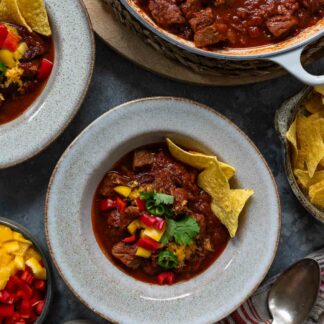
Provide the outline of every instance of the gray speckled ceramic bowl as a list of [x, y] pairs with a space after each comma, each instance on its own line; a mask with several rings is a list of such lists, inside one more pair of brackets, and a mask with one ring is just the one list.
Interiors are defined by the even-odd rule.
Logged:
[[46, 86], [42, 93], [26, 112], [12, 122], [0, 126], [0, 169], [20, 163], [32, 157], [44, 149], [61, 134], [76, 114], [86, 94], [91, 79], [94, 63], [94, 55], [95, 51], [93, 34], [87, 14], [82, 1], [76, 0], [66, 0], [62, 1], [52, 0], [45, 0], [52, 26], [55, 51], [54, 69]]
[[52, 300], [53, 294], [53, 284], [51, 267], [47, 257], [42, 247], [38, 241], [26, 228], [19, 224], [8, 219], [0, 217], [0, 224], [10, 227], [13, 230], [22, 233], [26, 239], [30, 240], [33, 244], [37, 251], [41, 254], [42, 260], [46, 269], [47, 273], [47, 285], [46, 300], [44, 308], [42, 314], [38, 318], [35, 324], [39, 324], [46, 323], [46, 318], [48, 314]]
[[[183, 99], [163, 97], [131, 101], [104, 114], [88, 127], [71, 145], [64, 154], [55, 169], [48, 190], [46, 206], [46, 236], [53, 260], [62, 277], [77, 297], [96, 313], [109, 320], [122, 323], [211, 323], [221, 319], [241, 304], [259, 285], [267, 273], [275, 255], [278, 243], [281, 223], [279, 198], [272, 174], [261, 154], [245, 134], [223, 116], [200, 104]], [[240, 187], [253, 188], [256, 193], [246, 207], [240, 219], [240, 225], [237, 237], [230, 241], [224, 252], [217, 261], [202, 274], [186, 282], [178, 283], [172, 286], [157, 286], [138, 281], [119, 270], [104, 255], [97, 243], [93, 233], [91, 221], [91, 205], [96, 188], [106, 171], [124, 155], [139, 146], [164, 140], [167, 135], [178, 143], [195, 150], [217, 154], [221, 159], [238, 168], [236, 178]]]
[[276, 114], [275, 121], [275, 126], [278, 134], [282, 143], [284, 162], [285, 170], [287, 178], [293, 192], [297, 198], [306, 210], [318, 220], [324, 223], [324, 210], [319, 209], [311, 203], [308, 197], [301, 189], [297, 183], [294, 175], [290, 157], [291, 155], [291, 151], [289, 143], [286, 137], [286, 134], [296, 115], [301, 109], [301, 104], [307, 97], [311, 93], [312, 89], [311, 87], [307, 87], [295, 96], [284, 102]]

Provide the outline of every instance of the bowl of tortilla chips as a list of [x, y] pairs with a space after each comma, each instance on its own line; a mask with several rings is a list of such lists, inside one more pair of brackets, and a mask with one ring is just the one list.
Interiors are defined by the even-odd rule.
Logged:
[[324, 222], [324, 123], [324, 86], [318, 86], [313, 88], [308, 87], [284, 103], [277, 112], [276, 117], [276, 128], [283, 143], [285, 162], [285, 169], [289, 183], [294, 193], [308, 212], [310, 212], [318, 221]]

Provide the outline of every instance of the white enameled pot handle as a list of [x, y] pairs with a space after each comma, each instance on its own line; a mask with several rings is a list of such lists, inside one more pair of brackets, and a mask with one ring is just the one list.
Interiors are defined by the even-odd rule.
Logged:
[[305, 84], [313, 86], [318, 85], [324, 84], [324, 75], [319, 76], [313, 75], [307, 72], [303, 67], [301, 63], [301, 56], [303, 51], [305, 47], [302, 47], [287, 53], [281, 54], [275, 56], [268, 59], [280, 65], [289, 72]]

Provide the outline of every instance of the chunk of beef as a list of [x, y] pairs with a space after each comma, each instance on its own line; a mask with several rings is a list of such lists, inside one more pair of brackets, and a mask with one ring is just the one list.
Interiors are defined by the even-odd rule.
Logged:
[[192, 28], [195, 32], [205, 27], [212, 25], [214, 22], [214, 16], [213, 11], [209, 6], [208, 8], [201, 10], [193, 14], [191, 20], [190, 18], [189, 22]]
[[180, 6], [183, 13], [188, 20], [189, 20], [198, 12], [203, 9], [202, 2], [199, 0], [187, 0]]
[[206, 229], [206, 220], [204, 215], [202, 214], [197, 213], [193, 213], [192, 215], [191, 213], [191, 217], [196, 220], [200, 228], [199, 237], [203, 237], [205, 235]]
[[175, 198], [174, 207], [175, 212], [178, 214], [184, 213], [188, 211], [188, 206], [187, 208], [188, 201], [188, 197], [189, 195], [187, 190], [183, 188], [176, 188], [172, 190], [171, 193]]
[[142, 261], [141, 257], [136, 256], [136, 249], [137, 249], [135, 245], [127, 245], [126, 243], [120, 242], [113, 246], [112, 251], [112, 255], [123, 263], [123, 264], [132, 269], [136, 269], [141, 265]]
[[225, 24], [220, 23], [216, 23], [214, 24], [199, 30], [195, 33], [194, 40], [196, 46], [201, 48], [202, 47], [210, 46], [219, 43], [219, 42], [227, 40], [227, 36], [228, 28]]
[[131, 221], [139, 217], [140, 213], [138, 207], [133, 206], [129, 206], [127, 207], [126, 207], [125, 211], [122, 215], [117, 209], [110, 210], [107, 214], [107, 220], [108, 224], [114, 227], [118, 227], [123, 229], [127, 227]]
[[298, 25], [298, 20], [296, 17], [292, 16], [276, 16], [269, 18], [266, 23], [267, 27], [272, 34], [276, 37], [279, 37], [285, 34], [290, 31], [296, 26]]
[[38, 60], [33, 60], [35, 61], [29, 62], [20, 63], [19, 66], [23, 71], [23, 77], [26, 78], [34, 78], [37, 76], [38, 72], [39, 64], [40, 64]]
[[28, 49], [25, 53], [21, 61], [30, 61], [36, 58], [44, 55], [49, 50], [48, 46], [42, 38], [38, 34], [34, 33], [30, 33], [25, 27], [21, 26], [13, 25], [17, 30], [23, 41], [27, 44], [28, 48]]
[[126, 207], [125, 211], [125, 215], [130, 221], [139, 217], [140, 216], [140, 212], [138, 207], [134, 206], [130, 206]]
[[320, 0], [302, 0], [303, 5], [307, 8], [310, 9], [311, 12], [314, 12], [318, 10], [320, 6], [321, 5]]
[[158, 256], [157, 254], [153, 254], [151, 258], [142, 266], [142, 270], [147, 274], [151, 276], [153, 276], [157, 274], [161, 269], [158, 264]]
[[107, 197], [114, 193], [113, 187], [120, 185], [127, 185], [130, 179], [126, 177], [124, 177], [115, 172], [108, 172], [102, 182], [99, 189], [99, 193], [102, 195]]
[[149, 0], [149, 9], [155, 21], [160, 25], [165, 26], [180, 25], [185, 24], [185, 19], [180, 9], [177, 5], [175, 0]]
[[149, 173], [145, 172], [146, 173], [141, 173], [136, 175], [136, 179], [140, 185], [145, 184], [152, 183], [154, 181], [155, 177], [153, 173]]
[[133, 159], [133, 169], [136, 170], [149, 167], [153, 164], [154, 160], [154, 153], [151, 152], [147, 150], [137, 150], [139, 151], [135, 151]]

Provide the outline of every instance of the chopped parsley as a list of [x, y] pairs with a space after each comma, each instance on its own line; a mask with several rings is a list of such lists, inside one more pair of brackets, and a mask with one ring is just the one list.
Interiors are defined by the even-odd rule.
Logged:
[[191, 244], [194, 238], [199, 234], [200, 230], [199, 223], [191, 217], [187, 216], [181, 219], [182, 220], [177, 221], [170, 219], [167, 220], [166, 229], [164, 234], [161, 240], [161, 243], [166, 244], [173, 240], [178, 244], [183, 245], [187, 245]]
[[7, 69], [6, 65], [2, 62], [0, 62], [0, 77], [4, 77], [6, 73]]

